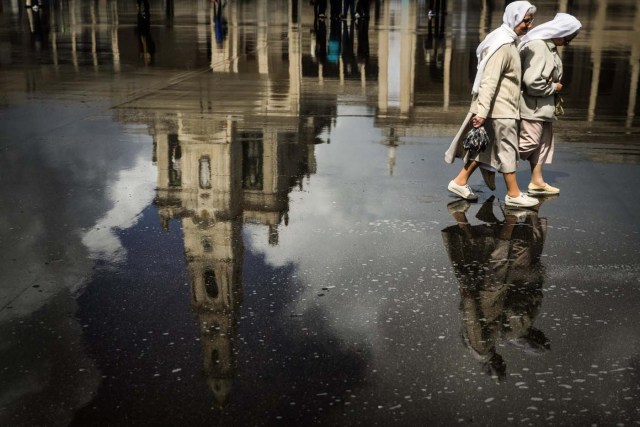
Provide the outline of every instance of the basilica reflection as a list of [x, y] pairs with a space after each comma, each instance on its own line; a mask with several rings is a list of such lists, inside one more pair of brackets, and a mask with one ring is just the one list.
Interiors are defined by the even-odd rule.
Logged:
[[261, 224], [269, 229], [268, 237], [270, 244], [278, 244], [278, 227], [287, 223], [288, 194], [292, 187], [302, 185], [302, 178], [313, 172], [309, 167], [313, 162], [313, 144], [299, 143], [297, 132], [264, 124], [243, 128], [232, 120], [208, 120], [195, 118], [176, 119], [167, 126], [172, 129], [155, 135], [154, 158], [158, 171], [157, 197], [155, 201], [163, 228], [168, 230], [171, 219], [179, 218], [183, 227], [185, 256], [192, 290], [193, 306], [200, 322], [204, 355], [204, 371], [218, 405], [223, 406], [228, 397], [234, 372], [234, 342], [237, 310], [242, 299], [242, 275], [243, 253], [242, 224], [246, 222]]
[[443, 240], [459, 284], [461, 316], [462, 320], [461, 337], [464, 345], [486, 374], [499, 381], [505, 378], [508, 364], [496, 348], [505, 342], [529, 355], [538, 355], [550, 350], [550, 343], [544, 332], [534, 326], [542, 304], [545, 272], [541, 259], [547, 232], [547, 218], [539, 216], [538, 209], [552, 198], [542, 199], [536, 210], [506, 208], [503, 213], [503, 219], [499, 221], [494, 212], [494, 196], [481, 205], [475, 217], [483, 223], [472, 226], [467, 216], [471, 204], [465, 200], [459, 200], [449, 203], [447, 209], [457, 223], [442, 230]]

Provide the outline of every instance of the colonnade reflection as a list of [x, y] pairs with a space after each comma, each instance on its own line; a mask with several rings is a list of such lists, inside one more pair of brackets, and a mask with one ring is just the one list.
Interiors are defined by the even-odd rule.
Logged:
[[[12, 0], [6, 9], [19, 17], [25, 15], [24, 24], [28, 25], [41, 63], [50, 63], [58, 68], [71, 64], [78, 73], [81, 66], [90, 64], [95, 71], [121, 72], [123, 63], [173, 68], [188, 64], [192, 68], [209, 66], [212, 71], [243, 74], [249, 66], [270, 81], [279, 76], [288, 80], [290, 94], [345, 92], [363, 97], [375, 110], [381, 128], [385, 129], [389, 118], [402, 122], [403, 133], [414, 135], [448, 134], [450, 129], [441, 125], [456, 122], [450, 113], [466, 109], [475, 66], [474, 48], [487, 32], [499, 25], [504, 4], [485, 0], [469, 0], [464, 2], [424, 1], [401, 2], [393, 0], [371, 2], [371, 17], [356, 21], [314, 20], [313, 8], [300, 0], [237, 2], [216, 2], [200, 1], [177, 5], [171, 0], [152, 4], [148, 15], [140, 16], [134, 2], [108, 1], [46, 0], [38, 11], [21, 7], [22, 0]], [[639, 7], [630, 0], [607, 0], [586, 5], [565, 1], [538, 1], [539, 22], [549, 19], [557, 12], [569, 12], [579, 17], [584, 25], [582, 33], [563, 54], [565, 65], [569, 124], [583, 122], [615, 128], [621, 124], [628, 129], [637, 128], [636, 109], [640, 64]], [[14, 16], [4, 13], [5, 25], [13, 22]], [[132, 31], [138, 37], [134, 44], [131, 40]], [[292, 99], [292, 107], [299, 103], [299, 99]], [[425, 126], [427, 120], [437, 124]]]

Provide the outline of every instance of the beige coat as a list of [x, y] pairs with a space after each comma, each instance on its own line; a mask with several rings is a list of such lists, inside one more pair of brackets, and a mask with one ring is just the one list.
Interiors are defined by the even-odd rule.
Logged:
[[544, 121], [553, 121], [555, 117], [555, 84], [561, 80], [563, 71], [561, 59], [557, 54], [555, 45], [552, 41], [534, 40], [525, 45], [520, 53], [523, 72], [522, 81], [522, 94], [520, 106], [520, 115], [522, 119]]
[[484, 118], [500, 118], [519, 119], [521, 73], [520, 58], [517, 49], [514, 44], [505, 44], [494, 53], [487, 63], [483, 73], [478, 93], [472, 100], [470, 112]]
[[[489, 59], [483, 73], [478, 93], [472, 100], [470, 110], [445, 154], [445, 161], [452, 164], [456, 158], [462, 158], [465, 163], [472, 159], [469, 152], [464, 150], [462, 145], [465, 135], [471, 127], [469, 121], [473, 114], [489, 119], [519, 119], [519, 114], [521, 75], [520, 58], [517, 49], [514, 44], [507, 44], [500, 47]], [[492, 141], [491, 148], [484, 153], [479, 161], [489, 164], [496, 169], [501, 170], [501, 162], [497, 162], [498, 154], [502, 149], [499, 143]], [[515, 158], [513, 164], [506, 165], [509, 173], [515, 166]], [[513, 142], [517, 147], [517, 128], [512, 130], [516, 135]], [[495, 161], [488, 160], [489, 157]]]

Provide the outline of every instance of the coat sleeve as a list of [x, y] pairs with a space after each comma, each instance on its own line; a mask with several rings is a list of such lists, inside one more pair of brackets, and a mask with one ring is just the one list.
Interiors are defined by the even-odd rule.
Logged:
[[521, 56], [522, 66], [523, 70], [522, 83], [524, 89], [528, 95], [540, 97], [552, 95], [555, 91], [555, 84], [548, 82], [556, 62], [548, 63], [548, 49], [545, 43], [540, 43], [530, 42], [522, 49]]
[[487, 62], [483, 73], [478, 91], [477, 106], [477, 116], [487, 118], [491, 109], [500, 79], [507, 66], [508, 56], [504, 45], [494, 52]]

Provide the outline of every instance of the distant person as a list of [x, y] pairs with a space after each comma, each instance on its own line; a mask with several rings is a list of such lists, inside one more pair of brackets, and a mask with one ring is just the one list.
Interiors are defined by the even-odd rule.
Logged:
[[331, 14], [331, 19], [339, 19], [341, 15], [342, 1], [343, 0], [330, 0]]
[[327, 34], [326, 23], [323, 19], [314, 21], [315, 43], [314, 54], [319, 64], [325, 64], [327, 57]]
[[349, 22], [351, 23], [343, 22], [342, 35], [341, 53], [344, 75], [346, 77], [355, 75], [358, 68], [358, 66], [354, 49], [355, 21]]
[[348, 15], [350, 14], [350, 17], [353, 21], [355, 18], [355, 0], [344, 0], [343, 5], [342, 19], [346, 21]]
[[136, 26], [135, 30], [138, 40], [138, 48], [139, 54], [145, 65], [152, 65], [156, 51], [156, 47], [151, 32], [149, 5], [148, 1], [138, 0], [137, 26]]
[[361, 19], [365, 19], [369, 17], [370, 5], [369, 0], [358, 0], [356, 6], [356, 15], [355, 13], [356, 18]]
[[150, 9], [150, 5], [148, 0], [136, 0], [138, 12], [139, 15], [143, 15], [141, 16], [147, 18], [149, 17]]
[[227, 28], [227, 23], [223, 15], [223, 9], [226, 5], [226, 1], [220, 0], [214, 0], [212, 5], [213, 9], [214, 29], [217, 47], [222, 47], [222, 45], [226, 36]]
[[504, 342], [530, 355], [537, 355], [547, 352], [550, 348], [549, 340], [542, 331], [534, 327], [542, 303], [545, 272], [541, 260], [547, 229], [547, 219], [539, 217], [536, 210], [507, 207], [502, 222], [493, 213], [493, 195], [481, 207], [476, 216], [484, 224], [472, 225], [465, 214], [471, 205], [467, 200], [458, 200], [449, 204], [447, 208], [457, 223], [442, 230], [442, 237], [459, 285], [463, 344], [480, 364], [486, 374], [499, 381], [506, 377], [506, 362], [497, 350]]
[[362, 74], [366, 74], [366, 68], [369, 62], [370, 56], [369, 31], [369, 20], [366, 16], [358, 20], [357, 31], [357, 56], [358, 64]]
[[560, 94], [564, 88], [561, 82], [563, 74], [562, 60], [557, 53], [557, 46], [567, 46], [579, 33], [581, 26], [580, 21], [571, 15], [564, 13], [558, 13], [553, 20], [545, 23], [533, 29], [523, 38], [519, 47], [523, 72], [522, 77], [522, 95], [520, 105], [520, 116], [519, 149], [521, 159], [529, 161], [531, 170], [531, 178], [528, 186], [529, 194], [534, 196], [541, 195], [559, 194], [560, 189], [549, 185], [543, 178], [543, 164], [551, 163], [554, 152], [553, 122], [562, 111]]
[[336, 64], [339, 62], [341, 47], [341, 24], [339, 20], [332, 20], [330, 24], [330, 29], [327, 53], [327, 61], [332, 64]]
[[[502, 26], [488, 34], [476, 50], [478, 61], [478, 68], [472, 90], [472, 101], [469, 114], [445, 155], [445, 162], [452, 163], [456, 157], [463, 157], [465, 164], [461, 171], [448, 185], [448, 190], [466, 200], [477, 200], [478, 196], [473, 192], [468, 184], [468, 180], [477, 167], [481, 166], [485, 180], [490, 189], [495, 189], [495, 171], [502, 172], [507, 190], [505, 204], [509, 206], [531, 207], [537, 204], [537, 200], [522, 193], [519, 188], [516, 177], [518, 154], [518, 128], [521, 74], [520, 56], [515, 45], [516, 40], [527, 33], [532, 24], [536, 7], [527, 1], [514, 1], [505, 8]], [[463, 152], [462, 143], [465, 131], [471, 126], [477, 128], [484, 127], [490, 139], [490, 143], [484, 152]]]
[[314, 9], [314, 18], [319, 19], [325, 19], [326, 15], [327, 4], [327, 0], [311, 0], [312, 5], [313, 3]]

